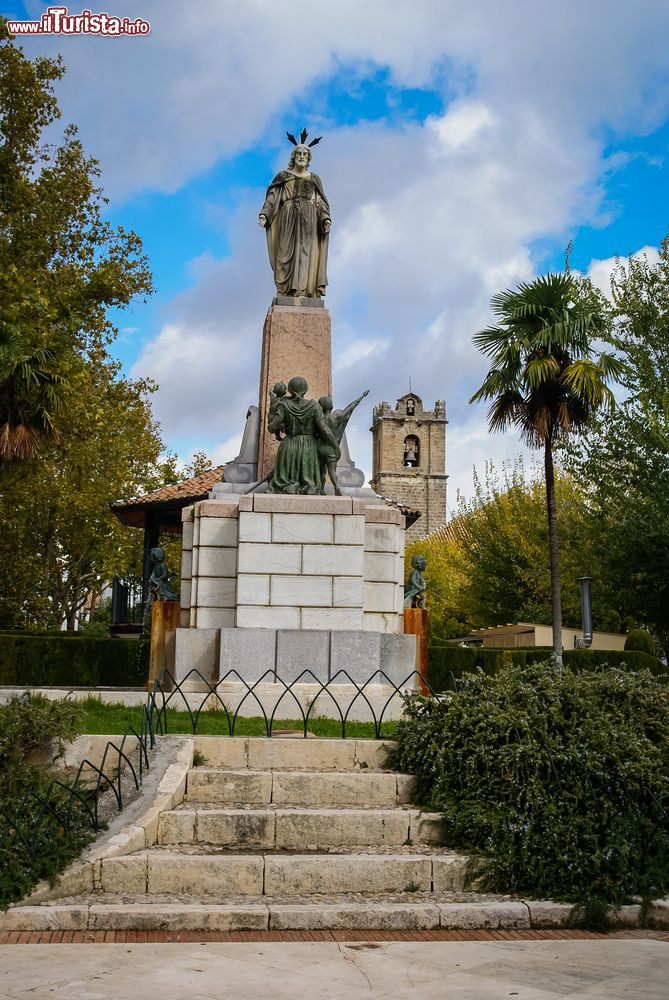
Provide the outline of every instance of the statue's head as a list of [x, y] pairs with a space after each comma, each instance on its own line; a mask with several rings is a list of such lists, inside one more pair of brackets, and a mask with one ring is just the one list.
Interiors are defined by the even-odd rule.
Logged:
[[324, 413], [328, 413], [332, 410], [333, 406], [332, 399], [328, 396], [322, 396], [319, 400], [319, 404]]
[[151, 550], [151, 557], [153, 561], [160, 562], [164, 560], [165, 556], [164, 550], [160, 547], [156, 547]]
[[421, 555], [415, 555], [412, 559], [412, 566], [416, 569], [421, 572], [426, 569], [427, 561], [425, 557]]
[[308, 168], [311, 162], [312, 156], [311, 151], [307, 145], [300, 143], [293, 148], [289, 161], [288, 169], [291, 170], [297, 165]]
[[298, 377], [292, 377], [288, 384], [288, 390], [293, 397], [302, 398], [304, 397], [308, 389], [308, 383], [304, 377], [296, 376]]
[[281, 382], [277, 382], [274, 386], [273, 391], [274, 395], [280, 397], [285, 396], [287, 389], [285, 383]]

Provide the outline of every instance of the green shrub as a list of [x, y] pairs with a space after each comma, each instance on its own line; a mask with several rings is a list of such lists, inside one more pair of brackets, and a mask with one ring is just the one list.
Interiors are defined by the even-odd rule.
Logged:
[[407, 700], [405, 720], [399, 723], [393, 767], [416, 775], [419, 801], [444, 813], [448, 845], [481, 856], [487, 888], [565, 900], [581, 903], [592, 926], [608, 904], [619, 905], [636, 893], [648, 899], [666, 894], [669, 886], [669, 691], [665, 682], [646, 671], [635, 673], [616, 668], [578, 673], [548, 663], [502, 668], [492, 677], [480, 672], [464, 674], [460, 689], [441, 700], [412, 696]]
[[55, 743], [60, 749], [78, 733], [83, 715], [81, 706], [67, 701], [52, 702], [40, 696], [25, 695], [0, 707], [0, 910], [20, 899], [43, 877], [52, 881], [81, 851], [93, 836], [88, 812], [79, 802], [72, 803], [64, 790], [51, 785], [49, 775], [28, 762], [29, 753]]
[[651, 655], [655, 655], [655, 646], [652, 638], [647, 629], [641, 628], [634, 628], [628, 634], [625, 643], [625, 650], [636, 650]]
[[141, 686], [145, 683], [148, 672], [148, 643], [134, 639], [112, 638], [99, 639], [65, 633], [53, 635], [17, 634], [0, 634], [0, 685], [51, 686], [110, 686], [130, 687]]
[[[455, 645], [429, 645], [428, 650], [428, 682], [435, 692], [453, 690], [464, 675], [476, 671], [480, 671], [492, 677], [503, 666], [512, 664], [517, 668], [523, 668], [533, 663], [545, 661], [551, 652], [545, 647], [535, 647], [519, 649], [497, 649], [478, 647], [469, 648]], [[599, 669], [603, 666], [625, 666], [633, 670], [648, 669], [657, 674], [662, 674], [667, 670], [657, 658], [641, 651], [567, 650], [563, 653], [564, 665], [575, 671]]]

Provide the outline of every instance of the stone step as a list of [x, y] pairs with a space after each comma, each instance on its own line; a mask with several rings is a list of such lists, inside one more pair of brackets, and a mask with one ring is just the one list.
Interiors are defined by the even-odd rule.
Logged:
[[336, 771], [293, 771], [225, 770], [218, 768], [197, 767], [190, 770], [188, 776], [186, 800], [202, 803], [214, 803], [222, 805], [241, 805], [278, 804], [288, 806], [369, 806], [390, 807], [411, 802], [414, 780], [412, 776], [388, 771], [361, 770], [348, 772]]
[[316, 771], [354, 771], [370, 769], [378, 770], [387, 767], [388, 753], [396, 745], [390, 740], [358, 739], [337, 739], [294, 736], [254, 737], [204, 736], [196, 735], [195, 740], [195, 751], [204, 758], [208, 767], [236, 770], [247, 769], [262, 771], [275, 770]]
[[[374, 896], [343, 894], [316, 901], [311, 897], [265, 897], [256, 900], [246, 897], [203, 902], [195, 897], [155, 897], [102, 895], [83, 897], [72, 902], [38, 906], [17, 907], [0, 916], [0, 930], [75, 930], [193, 931], [274, 930], [378, 930], [495, 929], [564, 928], [572, 925], [572, 907], [568, 904], [519, 900], [491, 895], [478, 897], [474, 894], [435, 894], [431, 899], [415, 898], [409, 893]], [[636, 926], [639, 921], [640, 907], [628, 906], [618, 913], [616, 926]], [[666, 919], [654, 925], [669, 927]]]
[[[522, 900], [507, 896], [466, 892], [436, 892], [430, 895], [403, 892], [378, 895], [344, 893], [322, 897], [279, 896], [256, 898], [232, 895], [220, 900], [211, 898], [205, 901], [193, 896], [99, 893], [37, 905], [17, 906], [0, 913], [0, 931], [166, 930], [173, 931], [292, 930], [467, 930], [562, 929], [577, 926], [583, 915], [574, 912], [573, 904], [542, 900]], [[644, 911], [639, 903], [608, 910], [612, 928], [633, 928], [642, 926], [669, 931], [669, 900], [656, 900]]]
[[425, 845], [439, 845], [443, 843], [443, 824], [439, 814], [421, 813], [417, 810], [397, 807], [390, 809], [361, 809], [351, 808], [329, 809], [291, 809], [258, 807], [243, 809], [180, 809], [161, 812], [158, 829], [158, 845], [173, 845], [198, 843], [245, 849], [267, 849], [293, 851], [306, 849], [312, 851], [334, 847], [371, 847], [408, 844]]
[[182, 854], [165, 850], [156, 850], [123, 857], [101, 860], [101, 892], [119, 894], [170, 894], [178, 896], [216, 897], [220, 899], [230, 896], [268, 897], [347, 893], [354, 887], [358, 893], [424, 893], [461, 891], [464, 885], [467, 859], [459, 855], [387, 854], [359, 853], [329, 855], [315, 854]]

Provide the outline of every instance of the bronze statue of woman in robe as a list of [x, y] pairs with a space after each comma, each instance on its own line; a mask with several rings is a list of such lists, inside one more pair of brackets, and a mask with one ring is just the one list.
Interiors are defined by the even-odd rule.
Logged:
[[279, 172], [268, 187], [265, 200], [259, 216], [259, 223], [266, 231], [269, 257], [277, 290], [280, 295], [295, 297], [323, 298], [327, 284], [327, 256], [331, 222], [329, 205], [319, 176], [308, 171], [312, 156], [310, 148], [303, 143], [307, 134], [303, 130], [301, 143], [295, 145], [287, 169]]
[[317, 443], [318, 438], [326, 440], [338, 457], [340, 451], [338, 443], [326, 422], [321, 407], [317, 401], [304, 398], [308, 388], [307, 381], [301, 377], [293, 377], [288, 384], [288, 395], [273, 401], [267, 427], [273, 433], [285, 433], [277, 452], [275, 467], [268, 481], [267, 492], [274, 493], [321, 495], [324, 489]]

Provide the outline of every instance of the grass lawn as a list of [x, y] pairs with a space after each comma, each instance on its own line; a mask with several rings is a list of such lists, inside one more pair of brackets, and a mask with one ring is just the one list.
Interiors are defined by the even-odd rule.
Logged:
[[[92, 696], [81, 702], [82, 710], [81, 728], [83, 733], [94, 734], [121, 734], [129, 724], [139, 732], [141, 721], [141, 706], [127, 706], [120, 704], [105, 704]], [[197, 718], [197, 734], [202, 735], [229, 735], [230, 731], [225, 711], [203, 711]], [[342, 736], [341, 721], [319, 718], [309, 719], [308, 731], [315, 736], [338, 738]], [[266, 736], [266, 721], [261, 717], [237, 718], [234, 731], [234, 736]], [[193, 723], [188, 712], [167, 708], [167, 733], [193, 733]], [[376, 738], [374, 723], [357, 722], [346, 722], [346, 737]], [[275, 719], [272, 729], [273, 733], [289, 730], [303, 732], [303, 721], [295, 719]], [[393, 738], [397, 725], [392, 722], [382, 723], [381, 733], [384, 738]], [[156, 715], [155, 724], [158, 732], [158, 719]]]

